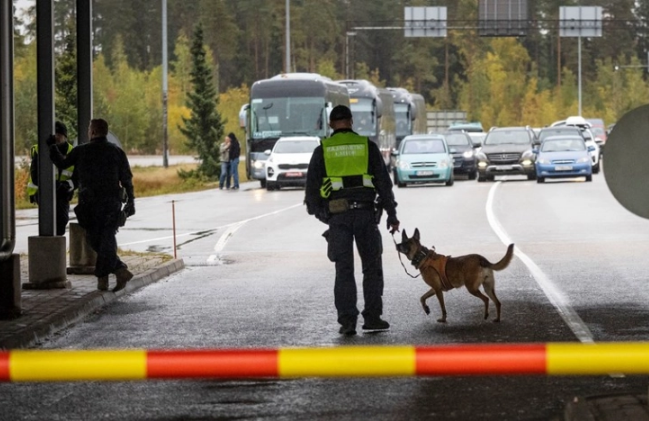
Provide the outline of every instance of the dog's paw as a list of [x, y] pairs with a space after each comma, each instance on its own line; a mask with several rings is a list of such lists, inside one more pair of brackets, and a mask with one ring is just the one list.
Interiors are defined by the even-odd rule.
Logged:
[[436, 322], [443, 323], [447, 323], [446, 318], [441, 318], [436, 320], [438, 321]]
[[430, 315], [430, 308], [428, 306], [424, 306], [424, 310], [427, 315]]
[[501, 320], [498, 318], [499, 319], [495, 319], [494, 318], [493, 323], [500, 323]]

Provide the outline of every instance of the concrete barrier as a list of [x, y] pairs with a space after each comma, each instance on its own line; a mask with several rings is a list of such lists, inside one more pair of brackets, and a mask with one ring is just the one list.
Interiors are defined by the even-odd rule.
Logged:
[[91, 248], [86, 239], [86, 231], [77, 223], [69, 223], [69, 230], [70, 245], [69, 250], [69, 265], [67, 269], [67, 274], [93, 274], [95, 268], [97, 256], [94, 250]]

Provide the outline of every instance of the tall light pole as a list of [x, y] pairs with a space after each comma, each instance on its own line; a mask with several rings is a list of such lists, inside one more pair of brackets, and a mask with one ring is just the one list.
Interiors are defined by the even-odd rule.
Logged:
[[290, 47], [290, 0], [286, 0], [286, 49], [285, 68], [285, 72], [290, 74], [291, 70]]
[[168, 106], [168, 83], [167, 72], [168, 68], [167, 45], [167, 0], [162, 0], [162, 104], [163, 120], [162, 124], [163, 128], [163, 164], [164, 168], [168, 168], [168, 126], [167, 122], [168, 118], [168, 114], [167, 110]]
[[350, 74], [349, 57], [350, 56], [349, 51], [349, 38], [356, 35], [356, 32], [355, 32], [350, 31], [346, 32], [346, 37], [345, 52], [346, 50], [345, 61], [346, 68], [345, 70], [346, 78], [348, 79], [350, 78]]

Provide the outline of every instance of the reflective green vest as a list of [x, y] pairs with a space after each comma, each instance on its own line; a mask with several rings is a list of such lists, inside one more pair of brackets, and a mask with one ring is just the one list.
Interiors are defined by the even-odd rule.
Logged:
[[[57, 168], [58, 177], [57, 180], [60, 181], [66, 181], [71, 179], [74, 170], [74, 166], [71, 166], [62, 170]], [[30, 197], [35, 195], [38, 190], [38, 186], [33, 183], [32, 179], [30, 174], [27, 187], [27, 192]], [[38, 151], [38, 145], [34, 145], [31, 149], [30, 154], [32, 161], [35, 155]], [[66, 154], [69, 154], [73, 147], [68, 141], [68, 148]]]
[[373, 176], [368, 174], [369, 162], [369, 139], [351, 132], [342, 132], [322, 141], [323, 152], [326, 175], [323, 179], [320, 191], [321, 197], [328, 198], [332, 191], [338, 191], [347, 188], [357, 188], [362, 187], [374, 189]]

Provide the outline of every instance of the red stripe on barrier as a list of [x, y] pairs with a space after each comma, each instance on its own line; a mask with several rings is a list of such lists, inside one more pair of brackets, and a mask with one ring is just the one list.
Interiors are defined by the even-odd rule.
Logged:
[[474, 375], [497, 374], [546, 374], [546, 345], [524, 344], [522, 345], [474, 345], [427, 347], [416, 347], [416, 375]]
[[8, 352], [0, 352], [0, 381], [10, 381], [9, 363], [9, 359], [10, 353]]
[[147, 356], [147, 378], [205, 378], [252, 377], [278, 377], [278, 350], [207, 350], [205, 351], [148, 351]]

